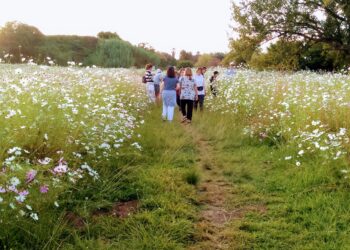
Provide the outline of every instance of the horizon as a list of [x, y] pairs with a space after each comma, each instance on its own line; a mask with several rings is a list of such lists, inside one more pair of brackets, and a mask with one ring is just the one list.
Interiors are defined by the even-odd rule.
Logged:
[[[121, 38], [135, 45], [146, 43], [158, 51], [170, 53], [175, 47], [177, 57], [181, 49], [194, 53], [200, 52], [202, 54], [206, 53], [229, 52], [229, 38], [233, 35], [230, 29], [231, 17], [231, 0], [225, 0], [219, 4], [212, 2], [203, 2], [195, 0], [188, 3], [184, 0], [179, 0], [180, 4], [174, 5], [172, 10], [174, 17], [170, 19], [168, 23], [164, 21], [170, 18], [166, 8], [166, 1], [158, 0], [148, 0], [147, 3], [139, 0], [131, 0], [126, 3], [118, 3], [101, 0], [97, 6], [95, 0], [86, 1], [78, 0], [71, 2], [67, 0], [48, 2], [41, 0], [26, 1], [22, 0], [16, 0], [4, 4], [0, 11], [0, 28], [8, 22], [15, 21], [37, 27], [44, 35], [64, 35], [95, 36], [102, 31], [116, 32]], [[173, 30], [169, 29], [169, 25], [174, 26]], [[144, 17], [143, 13], [151, 13]], [[186, 25], [190, 25], [190, 29], [186, 29]], [[186, 10], [181, 6], [187, 6]], [[184, 27], [183, 30], [177, 27]], [[148, 20], [149, 25], [144, 20]], [[176, 31], [176, 36], [172, 30]]]

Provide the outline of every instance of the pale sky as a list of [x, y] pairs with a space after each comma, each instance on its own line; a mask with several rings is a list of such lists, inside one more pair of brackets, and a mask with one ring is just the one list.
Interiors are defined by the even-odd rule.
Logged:
[[5, 0], [1, 2], [0, 13], [0, 27], [8, 21], [18, 21], [35, 26], [47, 35], [61, 34], [72, 35], [91, 35], [96, 36], [98, 32], [103, 31], [117, 32], [122, 39], [129, 41], [135, 45], [141, 42], [147, 42], [157, 50], [170, 53], [173, 47], [178, 51], [182, 49], [194, 52], [198, 51], [202, 53], [209, 52], [228, 52], [228, 40], [231, 33], [230, 25], [231, 21], [231, 0], [112, 0]]

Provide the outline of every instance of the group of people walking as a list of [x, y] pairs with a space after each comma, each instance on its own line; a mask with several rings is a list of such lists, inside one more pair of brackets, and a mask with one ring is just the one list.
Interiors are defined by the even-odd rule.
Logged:
[[[162, 119], [165, 121], [172, 121], [174, 117], [174, 113], [176, 105], [178, 106], [182, 114], [182, 123], [191, 123], [192, 121], [193, 110], [198, 110], [203, 111], [206, 92], [205, 74], [207, 70], [206, 66], [197, 68], [194, 74], [191, 68], [182, 68], [177, 71], [175, 67], [172, 66], [168, 67], [165, 77], [163, 75], [162, 70], [158, 69], [154, 75], [152, 74], [153, 64], [146, 64], [146, 71], [143, 77], [143, 81], [146, 85], [148, 96], [154, 102], [159, 102], [161, 98], [163, 103]], [[211, 92], [215, 97], [217, 94], [217, 89], [216, 80], [218, 73], [216, 70], [211, 78], [210, 76], [210, 88]]]

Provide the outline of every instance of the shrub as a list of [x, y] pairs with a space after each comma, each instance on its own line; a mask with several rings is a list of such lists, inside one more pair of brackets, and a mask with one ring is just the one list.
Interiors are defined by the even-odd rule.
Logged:
[[181, 60], [183, 61], [178, 61], [177, 66], [179, 68], [184, 68], [188, 67], [192, 68], [194, 66], [192, 62], [187, 60]]

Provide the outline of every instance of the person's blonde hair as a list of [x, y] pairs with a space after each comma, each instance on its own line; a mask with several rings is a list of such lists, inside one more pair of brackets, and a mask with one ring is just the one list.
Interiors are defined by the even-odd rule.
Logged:
[[185, 76], [189, 77], [190, 80], [192, 80], [193, 72], [192, 74], [192, 69], [189, 67], [188, 66], [185, 70]]

